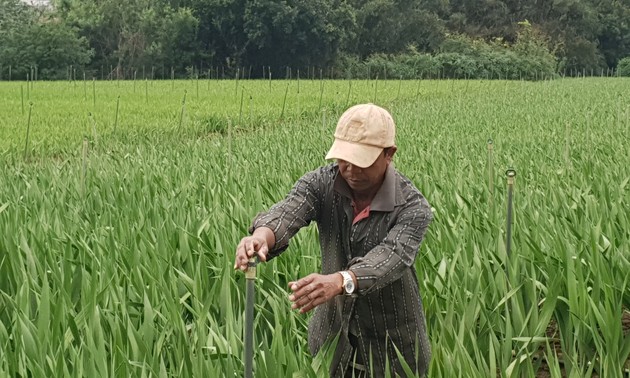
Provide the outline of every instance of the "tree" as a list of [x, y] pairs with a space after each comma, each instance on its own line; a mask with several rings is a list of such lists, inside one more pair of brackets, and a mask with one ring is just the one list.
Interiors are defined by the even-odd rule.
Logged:
[[347, 5], [341, 2], [328, 0], [303, 0], [285, 1], [253, 0], [247, 2], [244, 17], [244, 28], [247, 38], [245, 62], [251, 64], [264, 64], [274, 67], [277, 71], [286, 66], [298, 67], [315, 66], [323, 66], [331, 63], [341, 47], [345, 44], [354, 23], [351, 12]]
[[358, 0], [353, 3], [356, 9], [357, 26], [356, 33], [356, 38], [348, 49], [362, 57], [366, 57], [376, 53], [398, 53], [406, 51], [411, 47], [421, 51], [435, 51], [443, 40], [445, 31], [442, 22], [436, 14], [423, 8], [421, 3], [415, 1], [393, 0]]
[[36, 69], [39, 78], [54, 79], [65, 78], [67, 67], [71, 65], [82, 65], [89, 62], [91, 55], [85, 39], [79, 37], [73, 28], [68, 27], [49, 10], [44, 8], [38, 9], [13, 0], [3, 0], [0, 4], [0, 58], [2, 65], [11, 65], [14, 77], [25, 79], [27, 74]]
[[[59, 14], [68, 24], [81, 30], [81, 35], [87, 39], [95, 54], [91, 66], [95, 71], [99, 67], [112, 67], [114, 77], [129, 77], [141, 67], [148, 66], [170, 67], [179, 68], [194, 64], [194, 55], [189, 50], [195, 50], [197, 20], [187, 8], [173, 9], [168, 2], [145, 0], [60, 0], [56, 5]], [[182, 49], [174, 49], [175, 44], [180, 44]]]

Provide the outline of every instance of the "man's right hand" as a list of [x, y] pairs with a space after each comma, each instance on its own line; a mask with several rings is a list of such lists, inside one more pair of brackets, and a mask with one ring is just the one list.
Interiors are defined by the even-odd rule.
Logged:
[[254, 231], [253, 235], [244, 237], [237, 246], [234, 269], [239, 269], [243, 271], [246, 271], [248, 267], [248, 262], [251, 257], [258, 256], [260, 261], [266, 261], [269, 250], [275, 243], [275, 236], [270, 228], [260, 227]]

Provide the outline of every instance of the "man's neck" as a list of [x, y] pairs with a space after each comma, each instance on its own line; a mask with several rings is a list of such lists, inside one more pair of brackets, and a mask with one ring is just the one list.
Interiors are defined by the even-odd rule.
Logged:
[[368, 190], [364, 191], [356, 191], [351, 189], [352, 197], [355, 202], [361, 204], [369, 205], [372, 201], [378, 192], [384, 181], [384, 176], [378, 185], [376, 185]]

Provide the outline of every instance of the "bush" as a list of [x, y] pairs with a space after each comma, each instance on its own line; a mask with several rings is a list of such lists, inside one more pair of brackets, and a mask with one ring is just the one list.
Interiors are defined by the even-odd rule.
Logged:
[[618, 62], [617, 67], [617, 72], [618, 76], [630, 77], [630, 57], [625, 57]]

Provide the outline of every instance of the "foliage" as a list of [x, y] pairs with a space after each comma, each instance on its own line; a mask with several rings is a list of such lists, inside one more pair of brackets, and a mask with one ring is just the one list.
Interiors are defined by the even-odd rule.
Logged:
[[[150, 81], [138, 88], [131, 82], [96, 82], [95, 90], [86, 92], [80, 82], [36, 82], [29, 95], [33, 104], [31, 145], [23, 159], [26, 117], [21, 108], [20, 83], [0, 83], [0, 250], [0, 376], [108, 376], [242, 376], [244, 276], [232, 270], [234, 248], [257, 212], [283, 197], [301, 174], [326, 162], [322, 159], [331, 142], [337, 117], [351, 104], [373, 101], [391, 110], [397, 124], [396, 166], [419, 187], [434, 209], [434, 218], [415, 262], [432, 346], [431, 377], [534, 377], [547, 365], [558, 377], [615, 376], [626, 374], [630, 337], [619, 319], [630, 310], [630, 215], [629, 211], [630, 155], [625, 154], [630, 128], [629, 79], [562, 79], [543, 82], [359, 80], [246, 81]], [[283, 256], [258, 267], [255, 330], [257, 377], [321, 377], [327, 358], [310, 358], [306, 341], [308, 317], [289, 310], [287, 282], [320, 269], [317, 231], [311, 227], [299, 233]], [[513, 234], [511, 256], [505, 250], [506, 185], [503, 171], [515, 167]], [[227, 134], [210, 133], [218, 119], [229, 127]], [[179, 124], [184, 90], [188, 95], [181, 128]], [[492, 158], [488, 157], [487, 138], [495, 140]]]
[[[90, 76], [113, 78], [132, 78], [139, 72], [150, 72], [156, 78], [182, 77], [211, 74], [208, 69], [221, 70], [221, 76], [234, 77], [236, 70], [247, 69], [247, 76], [283, 78], [290, 70], [313, 73], [320, 69], [329, 73], [331, 67], [338, 67], [351, 55], [385, 73], [382, 58], [408, 54], [411, 48], [421, 54], [458, 53], [466, 56], [445, 55], [441, 59], [451, 77], [500, 77], [515, 77], [514, 71], [527, 75], [535, 69], [548, 77], [550, 68], [564, 75], [599, 74], [614, 67], [620, 59], [630, 54], [630, 4], [622, 1], [566, 0], [553, 2], [500, 0], [463, 1], [407, 0], [142, 0], [53, 0], [46, 17], [32, 16], [41, 13], [43, 9], [31, 7], [18, 0], [3, 0], [0, 4], [0, 45], [2, 72], [10, 64], [26, 67], [43, 55], [30, 53], [30, 63], [13, 61], [23, 58], [2, 44], [26, 43], [17, 34], [40, 36], [42, 31], [56, 35], [44, 40], [60, 44], [69, 59], [49, 59], [46, 78], [56, 78], [71, 65], [79, 66]], [[469, 52], [445, 47], [454, 42], [454, 35], [492, 45], [497, 41], [516, 50], [516, 55], [491, 49], [481, 53], [483, 59], [472, 64]], [[25, 26], [32, 23], [48, 23], [51, 19], [56, 26], [36, 32]], [[398, 76], [407, 76], [413, 70], [400, 66], [400, 62], [393, 62]], [[497, 61], [514, 67], [487, 68], [488, 61]]]
[[380, 54], [394, 55], [403, 53], [411, 46], [420, 52], [430, 52], [435, 50], [443, 39], [444, 35], [443, 23], [435, 13], [425, 8], [421, 3], [412, 1], [380, 0], [369, 0], [365, 1], [350, 1], [354, 5], [357, 22], [356, 37], [348, 46], [348, 51], [365, 59], [371, 55]]
[[0, 7], [0, 65], [12, 67], [12, 78], [26, 79], [27, 75], [34, 76], [36, 69], [38, 77], [43, 77], [49, 79], [62, 79], [67, 77], [67, 68], [72, 65], [79, 66], [90, 62], [91, 52], [87, 47], [87, 41], [77, 36], [77, 32], [52, 16], [48, 10], [31, 8], [17, 1], [3, 0]]
[[630, 75], [630, 57], [625, 57], [618, 62], [617, 68], [617, 72], [618, 76], [622, 76], [629, 77]]

